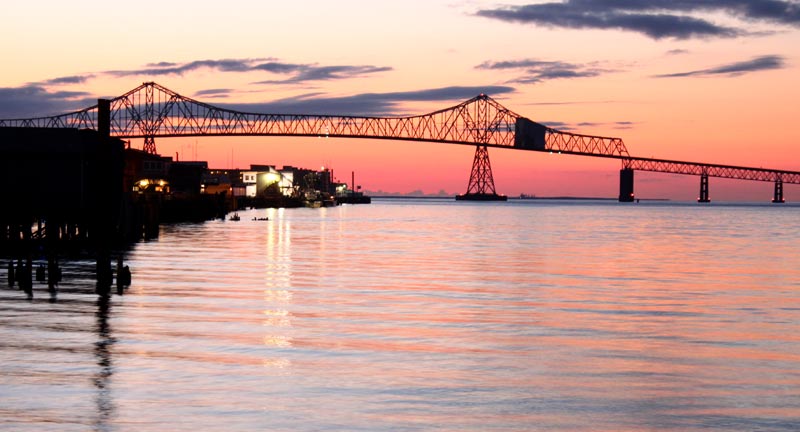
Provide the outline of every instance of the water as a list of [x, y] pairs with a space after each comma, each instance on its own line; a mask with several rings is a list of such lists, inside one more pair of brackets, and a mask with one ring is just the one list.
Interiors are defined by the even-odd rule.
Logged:
[[[273, 430], [277, 431], [574, 430], [800, 430], [800, 208], [794, 206], [532, 201], [488, 204], [389, 200], [362, 206], [241, 212], [241, 222], [221, 221], [163, 227], [158, 240], [137, 244], [128, 257], [134, 282], [125, 295], [104, 300], [93, 293], [89, 262], [68, 263], [58, 300], [50, 302], [45, 288], [37, 284], [33, 302], [5, 285], [5, 262], [0, 274], [0, 429], [19, 431], [160, 431]], [[267, 214], [269, 222], [250, 220]]]

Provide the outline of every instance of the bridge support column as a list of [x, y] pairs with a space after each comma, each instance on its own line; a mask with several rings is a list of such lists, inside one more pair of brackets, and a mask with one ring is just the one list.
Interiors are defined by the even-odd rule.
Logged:
[[699, 197], [697, 201], [700, 203], [710, 203], [709, 192], [709, 182], [707, 173], [702, 173], [700, 179], [700, 192]]
[[619, 202], [633, 202], [635, 198], [634, 195], [634, 170], [631, 168], [624, 168], [620, 170], [620, 185]]
[[783, 195], [783, 184], [782, 179], [778, 178], [775, 182], [774, 192], [774, 196], [772, 202], [775, 203], [785, 203], [785, 201]]
[[477, 145], [469, 181], [467, 193], [456, 196], [456, 200], [481, 201], [507, 201], [506, 195], [498, 195], [495, 189], [488, 152], [488, 148], [484, 145]]
[[151, 136], [147, 136], [144, 138], [143, 151], [150, 154], [157, 154], [155, 141], [155, 137]]

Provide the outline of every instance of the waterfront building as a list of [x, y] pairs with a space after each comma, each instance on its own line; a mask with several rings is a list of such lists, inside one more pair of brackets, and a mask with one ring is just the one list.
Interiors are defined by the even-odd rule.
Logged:
[[172, 158], [149, 153], [137, 149], [127, 148], [124, 151], [123, 187], [125, 192], [132, 192], [139, 193], [152, 192], [165, 194], [170, 192], [168, 179], [172, 163]]

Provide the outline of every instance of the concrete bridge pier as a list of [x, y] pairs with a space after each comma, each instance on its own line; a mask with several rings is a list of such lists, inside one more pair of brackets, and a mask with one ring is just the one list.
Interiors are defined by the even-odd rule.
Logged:
[[708, 176], [706, 173], [702, 173], [700, 179], [700, 193], [697, 201], [700, 203], [710, 203], [709, 192], [709, 183]]
[[775, 182], [774, 192], [774, 196], [772, 200], [772, 203], [785, 203], [785, 201], [783, 195], [783, 184], [782, 179], [778, 178]]
[[634, 170], [630, 168], [624, 168], [620, 170], [620, 183], [619, 202], [632, 202], [635, 200], [634, 193]]

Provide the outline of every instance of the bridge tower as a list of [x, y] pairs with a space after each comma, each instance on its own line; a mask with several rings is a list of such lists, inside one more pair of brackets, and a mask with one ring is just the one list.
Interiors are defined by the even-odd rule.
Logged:
[[157, 154], [155, 142], [155, 133], [162, 120], [162, 115], [157, 109], [156, 99], [161, 99], [160, 92], [157, 93], [153, 83], [145, 83], [144, 92], [144, 102], [141, 108], [143, 112], [144, 116], [143, 128], [145, 133], [143, 147], [143, 151], [150, 154]]
[[150, 154], [157, 154], [156, 146], [155, 141], [155, 137], [151, 136], [147, 136], [144, 138], [143, 151]]
[[465, 125], [474, 139], [478, 143], [473, 161], [467, 192], [456, 196], [456, 200], [485, 201], [507, 201], [507, 196], [496, 194], [488, 152], [486, 144], [490, 142], [490, 136], [497, 129], [498, 115], [497, 109], [487, 95], [481, 93], [473, 102], [460, 108], [460, 115], [463, 119]]
[[507, 201], [507, 196], [496, 194], [488, 152], [488, 148], [484, 145], [477, 145], [467, 191], [465, 194], [457, 195], [455, 200], [482, 201]]

